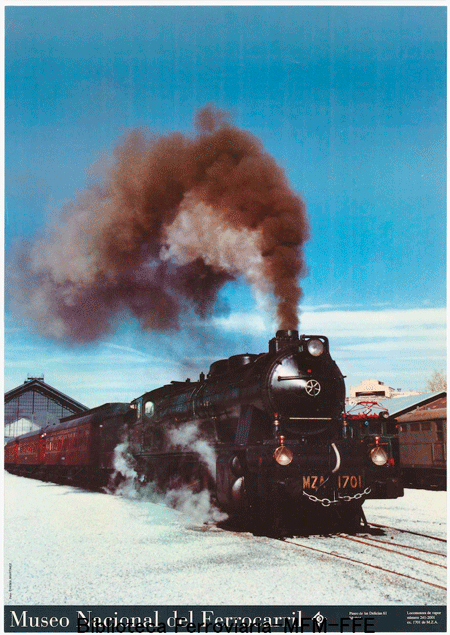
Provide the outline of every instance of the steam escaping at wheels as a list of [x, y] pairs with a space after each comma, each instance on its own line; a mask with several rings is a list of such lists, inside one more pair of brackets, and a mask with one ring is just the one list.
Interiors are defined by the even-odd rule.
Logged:
[[[139, 475], [135, 468], [136, 463], [129, 444], [126, 440], [115, 447], [112, 466], [113, 470], [105, 490], [107, 493], [132, 499], [165, 504], [183, 513], [187, 520], [197, 525], [216, 523], [226, 520], [228, 516], [214, 505], [212, 492], [199, 481], [182, 482], [176, 474], [162, 486], [157, 480], [150, 482], [143, 475]], [[190, 449], [197, 454], [200, 462], [209, 466], [208, 469], [215, 470], [214, 450], [206, 441], [199, 438], [196, 424], [192, 424], [182, 433], [178, 430], [171, 430], [169, 436], [169, 443], [174, 447], [182, 445], [185, 450]]]

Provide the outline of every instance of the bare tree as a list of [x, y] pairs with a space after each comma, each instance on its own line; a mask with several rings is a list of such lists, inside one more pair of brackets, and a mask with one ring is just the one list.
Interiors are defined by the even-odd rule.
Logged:
[[435, 392], [447, 389], [447, 380], [446, 375], [442, 372], [438, 371], [434, 371], [434, 372], [431, 378], [427, 380], [427, 387], [430, 392]]

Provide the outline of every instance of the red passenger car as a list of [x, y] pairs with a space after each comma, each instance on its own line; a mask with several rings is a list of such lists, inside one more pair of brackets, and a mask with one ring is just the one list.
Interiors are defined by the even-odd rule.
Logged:
[[30, 432], [11, 441], [5, 446], [5, 468], [15, 466], [15, 471], [20, 474], [32, 476], [41, 477], [43, 472], [42, 468], [45, 462], [45, 432], [42, 429]]
[[98, 430], [98, 426], [93, 425], [92, 417], [86, 416], [62, 423], [56, 426], [47, 428], [46, 433], [46, 440], [45, 463], [47, 475], [50, 480], [61, 481], [72, 481], [76, 475], [95, 467], [94, 458], [96, 450]]
[[107, 484], [110, 476], [114, 470], [113, 462], [114, 450], [121, 441], [124, 427], [131, 418], [135, 416], [128, 403], [108, 403], [79, 415], [75, 415], [62, 419], [59, 424], [48, 426], [44, 429], [23, 435], [9, 442], [5, 447], [5, 469], [21, 475], [37, 477], [61, 483], [76, 483], [84, 486], [95, 487]]
[[14, 440], [10, 441], [5, 445], [4, 454], [5, 467], [7, 470], [11, 467], [15, 465], [17, 462], [18, 447], [18, 443], [15, 438]]

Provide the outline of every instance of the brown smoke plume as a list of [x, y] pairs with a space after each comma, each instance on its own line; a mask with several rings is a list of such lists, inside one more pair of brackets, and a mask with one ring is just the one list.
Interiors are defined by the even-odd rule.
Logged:
[[89, 341], [109, 332], [118, 316], [130, 313], [138, 318], [143, 328], [156, 329], [178, 328], [180, 315], [192, 308], [203, 318], [215, 309], [218, 292], [225, 282], [241, 276], [256, 289], [275, 297], [280, 328], [297, 328], [297, 307], [301, 294], [297, 279], [304, 271], [301, 247], [309, 235], [304, 204], [290, 189], [283, 171], [263, 149], [258, 139], [229, 123], [224, 113], [208, 106], [198, 112], [196, 120], [197, 135], [192, 138], [176, 133], [161, 137], [148, 137], [141, 131], [133, 131], [115, 150], [112, 166], [107, 169], [101, 187], [88, 187], [64, 210], [57, 224], [47, 228], [44, 236], [29, 244], [22, 243], [13, 258], [9, 284], [13, 304], [22, 315], [36, 324], [43, 334], [59, 339]]

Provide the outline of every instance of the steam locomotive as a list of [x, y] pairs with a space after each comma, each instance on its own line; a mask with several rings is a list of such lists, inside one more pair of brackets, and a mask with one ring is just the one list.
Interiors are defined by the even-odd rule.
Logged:
[[328, 338], [321, 335], [299, 335], [296, 330], [280, 331], [270, 340], [268, 353], [236, 355], [213, 363], [207, 376], [202, 373], [197, 381], [175, 382], [148, 392], [128, 404], [106, 404], [81, 415], [64, 418], [60, 424], [13, 440], [5, 447], [5, 462], [7, 469], [40, 477], [99, 486], [121, 477], [113, 465], [115, 448], [125, 442], [137, 483], [141, 486], [151, 483], [160, 490], [185, 486], [200, 490], [206, 487], [213, 492], [218, 505], [232, 517], [242, 519], [254, 527], [277, 532], [288, 525], [298, 529], [326, 525], [327, 529], [356, 529], [364, 516], [361, 508], [366, 498], [394, 498], [404, 495], [399, 474], [399, 453], [397, 435], [369, 436], [362, 431], [358, 421], [347, 420], [344, 414], [345, 391], [344, 378], [330, 354]]

